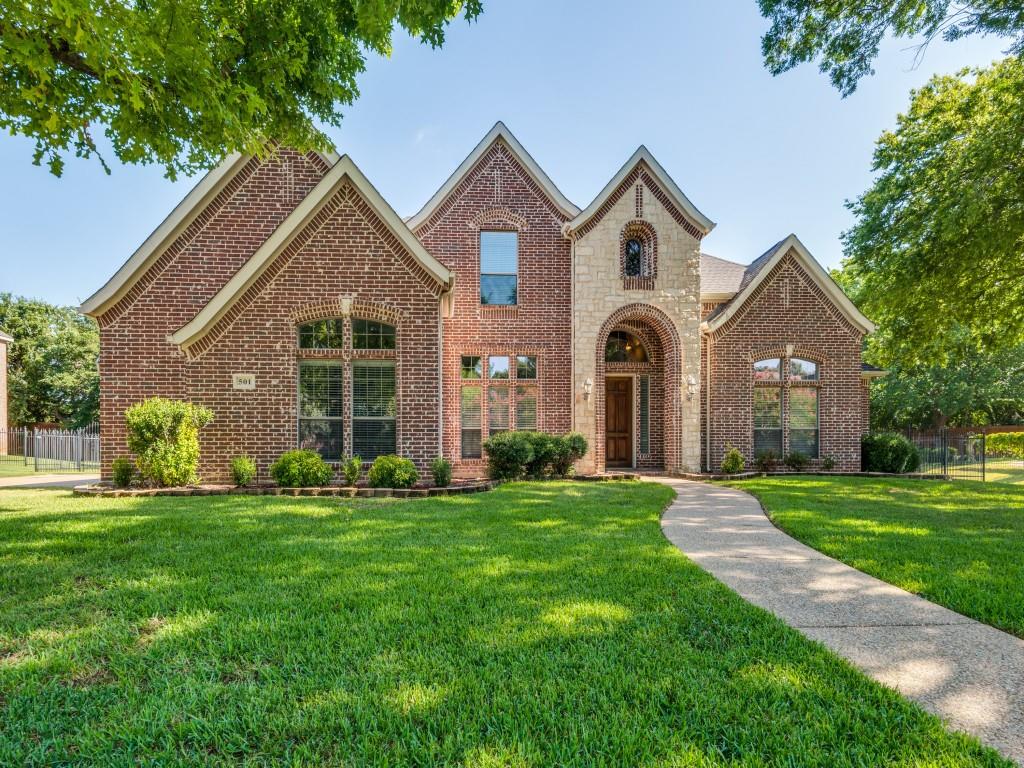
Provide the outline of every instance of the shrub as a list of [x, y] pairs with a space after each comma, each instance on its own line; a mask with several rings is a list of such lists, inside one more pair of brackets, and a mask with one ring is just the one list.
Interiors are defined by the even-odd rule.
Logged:
[[383, 455], [377, 457], [373, 462], [368, 472], [368, 480], [371, 487], [378, 488], [411, 488], [418, 479], [418, 471], [411, 460], [394, 455]]
[[431, 463], [430, 469], [432, 474], [433, 482], [435, 487], [446, 487], [451, 484], [452, 474], [452, 467], [450, 462], [442, 456], [437, 456]]
[[128, 447], [136, 456], [136, 463], [141, 474], [146, 480], [161, 486], [169, 486], [193, 484], [198, 481], [199, 443], [198, 433], [213, 417], [211, 410], [186, 402], [153, 397], [128, 408], [125, 413]]
[[112, 462], [112, 478], [114, 486], [118, 488], [126, 488], [130, 486], [134, 475], [134, 466], [131, 460], [127, 458], [115, 458]]
[[755, 465], [760, 472], [766, 473], [774, 470], [778, 462], [778, 456], [773, 449], [762, 449], [755, 454]]
[[490, 477], [497, 480], [517, 480], [526, 474], [527, 468], [533, 460], [533, 443], [526, 432], [502, 432], [485, 440], [483, 446], [487, 454]]
[[1024, 460], [1024, 432], [1008, 432], [1006, 433], [995, 433], [986, 435], [985, 440], [986, 455]]
[[362, 472], [362, 459], [358, 456], [352, 456], [343, 463], [342, 468], [342, 472], [346, 486], [354, 486], [357, 484]]
[[327, 485], [332, 478], [333, 473], [330, 467], [316, 452], [309, 450], [292, 450], [282, 454], [270, 467], [270, 474], [278, 485], [284, 487], [313, 487]]
[[579, 460], [587, 453], [588, 443], [585, 437], [581, 433], [572, 432], [556, 439], [556, 448], [551, 467], [552, 474], [560, 478], [570, 477], [574, 469], [574, 463]]
[[830, 472], [834, 470], [836, 465], [836, 461], [834, 457], [830, 455], [826, 455], [821, 462], [821, 467], [823, 471]]
[[788, 468], [796, 472], [804, 471], [810, 462], [810, 457], [806, 454], [800, 451], [792, 451], [785, 456], [784, 461]]
[[865, 471], [903, 474], [919, 470], [921, 458], [917, 448], [905, 436], [890, 432], [866, 434], [862, 439], [862, 467]]
[[526, 464], [524, 468], [524, 475], [532, 479], [543, 479], [551, 470], [551, 466], [560, 448], [557, 438], [546, 433], [533, 431], [524, 431], [519, 433], [525, 436], [531, 447], [532, 457]]
[[230, 470], [233, 481], [237, 487], [242, 487], [247, 486], [252, 483], [256, 475], [257, 468], [253, 459], [247, 456], [238, 456], [231, 460]]
[[725, 453], [721, 463], [721, 472], [724, 474], [738, 474], [744, 471], [745, 465], [745, 458], [741, 451], [730, 444], [727, 444]]

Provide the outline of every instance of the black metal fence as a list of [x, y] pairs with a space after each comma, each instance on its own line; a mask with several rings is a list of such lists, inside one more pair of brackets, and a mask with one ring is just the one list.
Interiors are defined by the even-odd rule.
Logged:
[[961, 430], [939, 429], [937, 430], [908, 430], [906, 435], [917, 448], [921, 459], [920, 473], [924, 475], [941, 476], [951, 480], [986, 480], [986, 449], [984, 433]]
[[88, 472], [98, 472], [100, 465], [100, 443], [98, 425], [82, 429], [73, 430], [20, 428], [0, 430], [0, 475], [12, 472]]

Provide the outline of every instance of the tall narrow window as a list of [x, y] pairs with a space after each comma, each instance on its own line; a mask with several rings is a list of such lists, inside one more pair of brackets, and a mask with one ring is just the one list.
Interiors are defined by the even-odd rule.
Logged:
[[631, 238], [626, 240], [624, 245], [623, 266], [625, 276], [630, 277], [639, 277], [643, 276], [643, 260], [644, 252], [643, 244], [638, 238]]
[[359, 361], [352, 364], [352, 453], [368, 461], [380, 455], [396, 453], [396, 380], [394, 363], [387, 361]]
[[518, 300], [518, 236], [517, 232], [493, 231], [480, 232], [480, 287], [481, 305], [516, 305]]
[[753, 393], [753, 414], [754, 448], [755, 456], [759, 451], [772, 450], [778, 458], [782, 455], [782, 410], [781, 387], [755, 387]]
[[797, 387], [790, 388], [789, 399], [790, 448], [794, 451], [798, 451], [812, 458], [818, 458], [819, 450], [819, 421], [818, 390], [814, 387]]
[[330, 461], [340, 461], [343, 453], [343, 373], [341, 362], [313, 361], [301, 363], [299, 369], [298, 394], [298, 447], [315, 451], [324, 459]]
[[481, 401], [482, 388], [478, 385], [464, 385], [461, 389], [460, 417], [461, 421], [461, 458], [481, 458], [482, 453], [481, 426], [482, 422]]
[[537, 411], [538, 389], [535, 384], [517, 384], [515, 408], [516, 412], [516, 430], [536, 431], [537, 427]]
[[488, 434], [492, 436], [510, 429], [510, 412], [509, 389], [508, 383], [490, 383], [488, 387]]
[[638, 451], [643, 454], [650, 453], [650, 376], [639, 376], [639, 420]]

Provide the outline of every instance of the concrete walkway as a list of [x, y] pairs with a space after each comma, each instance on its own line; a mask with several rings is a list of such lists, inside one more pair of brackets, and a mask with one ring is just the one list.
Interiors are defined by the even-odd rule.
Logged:
[[754, 497], [740, 491], [703, 483], [667, 478], [656, 478], [676, 489], [677, 498], [663, 515], [662, 528], [667, 538], [690, 558], [750, 602], [768, 610], [810, 638], [821, 642], [880, 682], [893, 687], [945, 721], [953, 728], [967, 732], [1024, 766], [1024, 641], [965, 617], [867, 575], [799, 543], [773, 526]]
[[0, 489], [7, 488], [73, 488], [78, 485], [99, 482], [99, 475], [94, 474], [44, 473], [37, 473], [19, 476], [0, 477]]

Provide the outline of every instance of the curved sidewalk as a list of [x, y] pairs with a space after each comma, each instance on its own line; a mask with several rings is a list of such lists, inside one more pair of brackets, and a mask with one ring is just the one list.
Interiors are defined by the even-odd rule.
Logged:
[[955, 728], [969, 733], [1024, 766], [1024, 641], [951, 611], [863, 573], [797, 542], [770, 523], [756, 498], [735, 489], [670, 478], [656, 478], [675, 489], [678, 496], [663, 515], [661, 526], [667, 538], [691, 559], [750, 602], [768, 610], [810, 638], [821, 642], [880, 682], [895, 688]]

